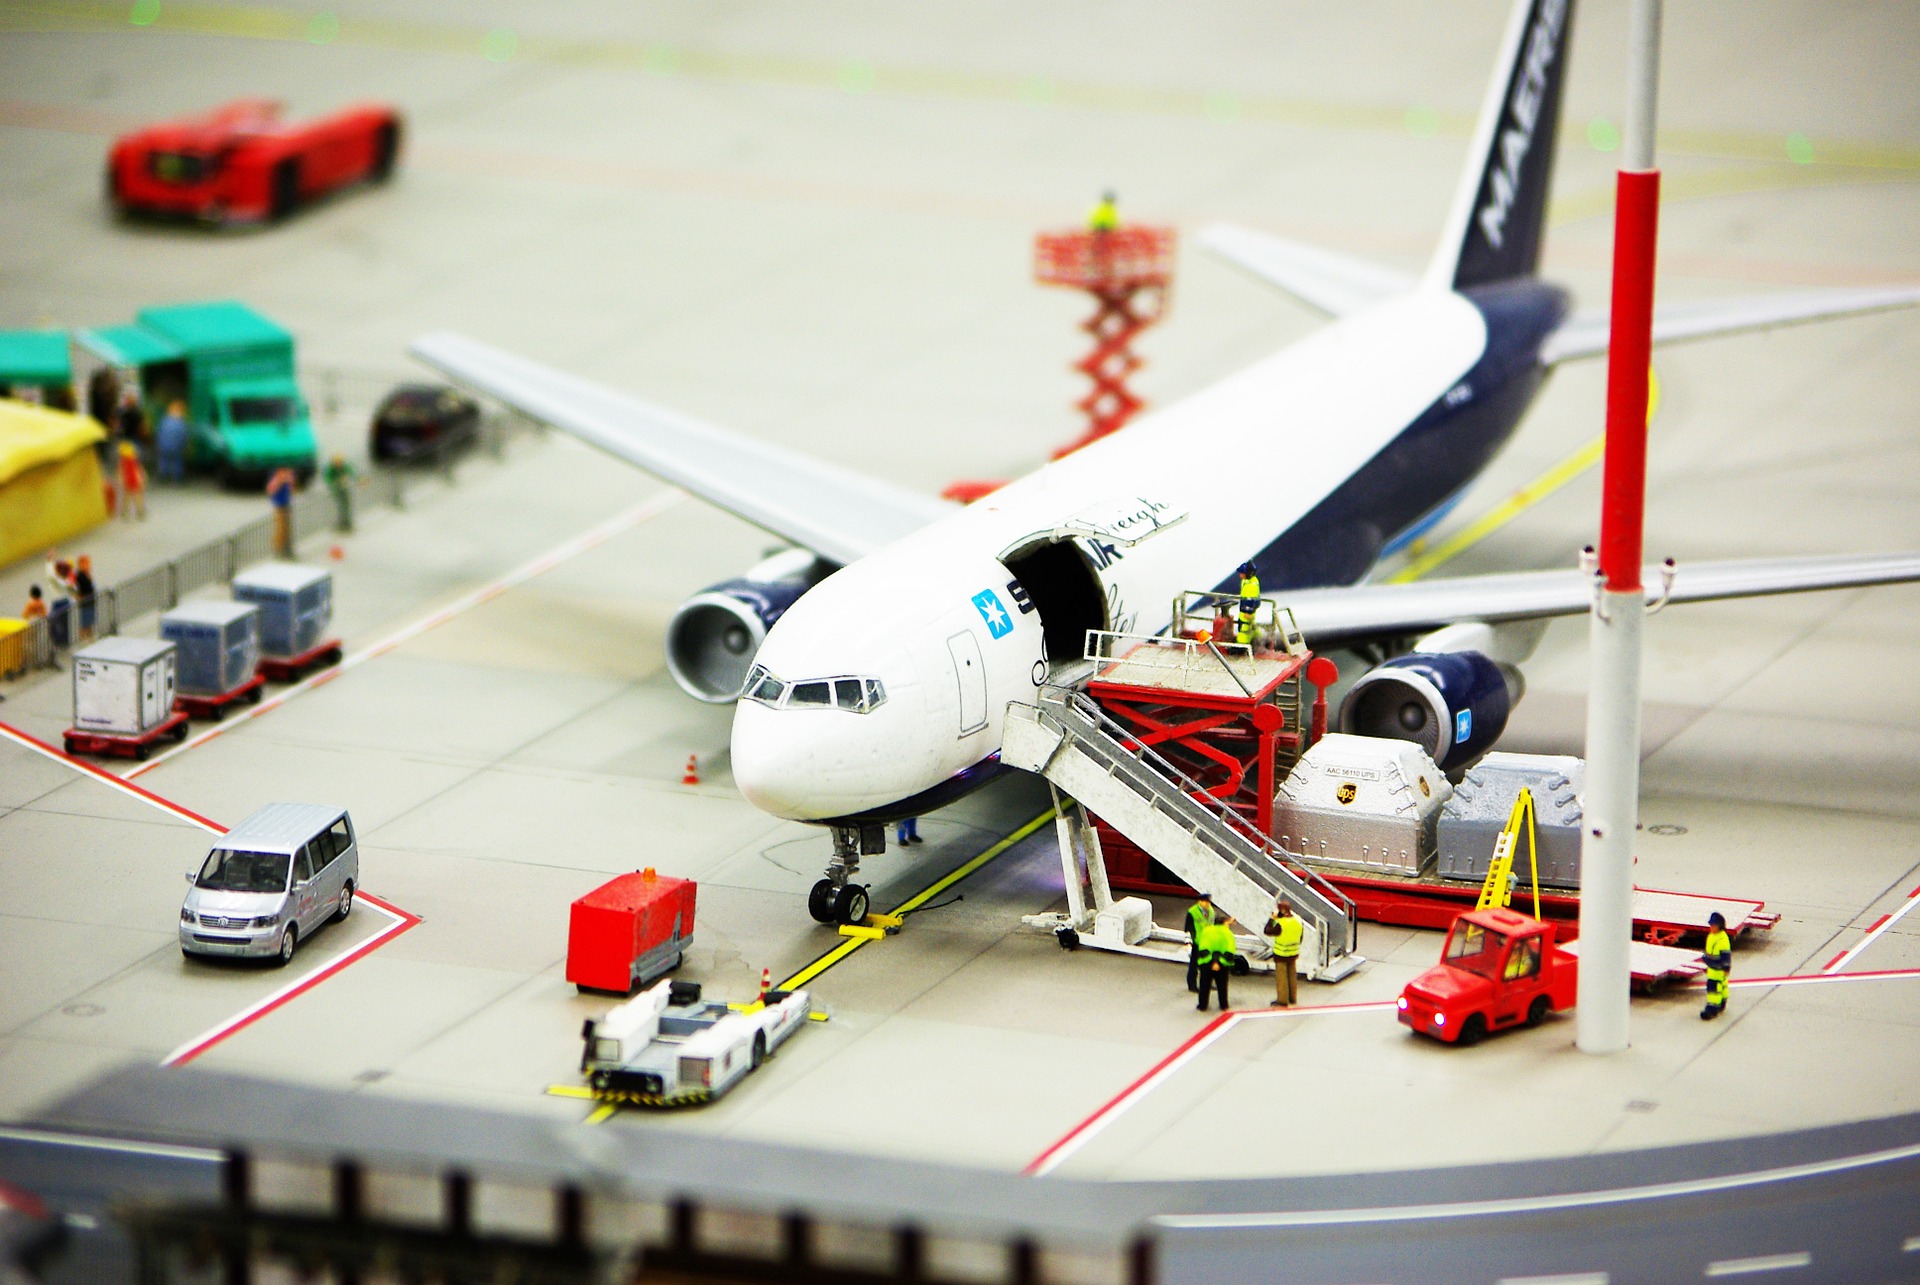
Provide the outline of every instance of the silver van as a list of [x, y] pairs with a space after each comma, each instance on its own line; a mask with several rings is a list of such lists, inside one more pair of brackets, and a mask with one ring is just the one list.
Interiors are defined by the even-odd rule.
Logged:
[[347, 810], [337, 806], [285, 803], [266, 805], [221, 837], [197, 873], [185, 875], [190, 887], [180, 913], [180, 946], [186, 956], [274, 956], [282, 966], [293, 958], [298, 945], [329, 920], [344, 920], [350, 914], [359, 872], [356, 836]]

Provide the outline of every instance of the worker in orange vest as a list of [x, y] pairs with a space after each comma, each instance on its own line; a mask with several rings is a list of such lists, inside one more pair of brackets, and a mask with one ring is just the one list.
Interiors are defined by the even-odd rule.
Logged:
[[135, 445], [130, 441], [122, 441], [119, 446], [118, 468], [120, 480], [120, 516], [127, 518], [137, 517], [143, 521], [146, 516], [145, 491], [147, 483], [147, 474], [139, 458]]

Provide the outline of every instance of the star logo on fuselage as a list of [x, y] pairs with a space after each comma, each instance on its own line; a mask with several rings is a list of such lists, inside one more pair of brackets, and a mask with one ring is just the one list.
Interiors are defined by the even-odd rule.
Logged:
[[973, 596], [972, 602], [986, 623], [991, 638], [999, 639], [1013, 632], [1012, 618], [993, 590], [985, 590]]

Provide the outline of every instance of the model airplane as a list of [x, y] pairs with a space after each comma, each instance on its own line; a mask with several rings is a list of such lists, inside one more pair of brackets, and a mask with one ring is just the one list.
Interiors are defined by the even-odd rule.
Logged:
[[[1313, 643], [1420, 640], [1364, 678], [1344, 711], [1344, 728], [1420, 739], [1443, 767], [1465, 763], [1494, 744], [1517, 692], [1511, 681], [1544, 618], [1587, 611], [1591, 579], [1577, 569], [1357, 587], [1386, 550], [1438, 519], [1500, 449], [1557, 362], [1605, 353], [1606, 316], [1571, 311], [1565, 291], [1536, 277], [1566, 62], [1573, 0], [1518, 0], [1440, 248], [1422, 279], [1233, 227], [1210, 230], [1208, 245], [1337, 319], [1292, 347], [962, 508], [711, 426], [452, 334], [424, 336], [412, 352], [447, 375], [696, 494], [798, 547], [688, 600], [669, 624], [669, 663], [680, 685], [704, 701], [739, 701], [732, 733], [732, 772], [743, 795], [770, 814], [833, 826], [836, 855], [809, 902], [817, 919], [857, 917], [867, 898], [855, 881], [861, 826], [933, 811], [995, 774], [1007, 703], [1032, 700], [1052, 661], [1080, 658], [1088, 630], [1164, 630], [1176, 594], [1198, 586], [1231, 587], [1234, 568], [1250, 558], [1267, 590], [1281, 590]], [[1920, 554], [1689, 565], [1670, 587], [1677, 602], [1920, 579]], [[1656, 343], [1920, 303], [1920, 290], [1819, 290], [1660, 311]]]

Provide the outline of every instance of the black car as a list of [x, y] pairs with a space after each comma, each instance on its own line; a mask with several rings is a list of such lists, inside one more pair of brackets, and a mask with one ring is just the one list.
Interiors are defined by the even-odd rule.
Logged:
[[370, 453], [375, 460], [405, 460], [436, 455], [474, 441], [478, 431], [480, 409], [474, 400], [451, 388], [438, 385], [408, 384], [395, 387], [382, 401], [373, 415]]

